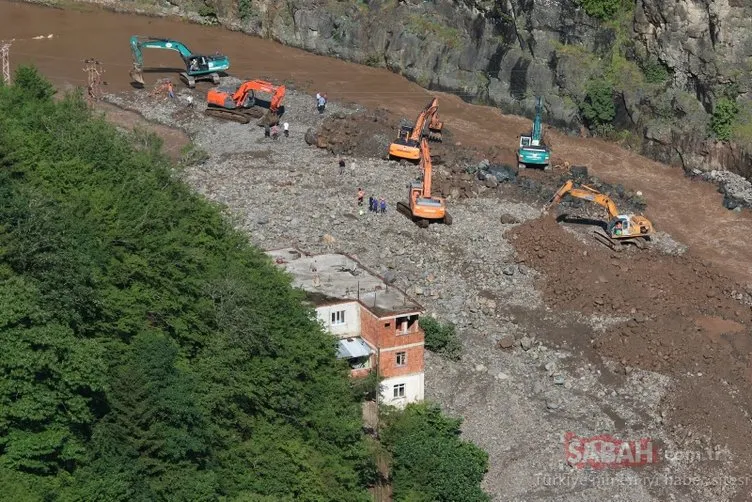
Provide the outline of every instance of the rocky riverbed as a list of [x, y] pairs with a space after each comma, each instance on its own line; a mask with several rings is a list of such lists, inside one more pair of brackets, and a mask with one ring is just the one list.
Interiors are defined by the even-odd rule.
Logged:
[[[438, 168], [437, 178], [446, 185], [454, 225], [420, 229], [393, 209], [406, 195], [408, 183], [419, 175], [417, 167], [349, 153], [343, 175], [331, 150], [306, 144], [307, 130], [320, 132], [327, 117], [370, 112], [331, 103], [323, 116], [315, 112], [311, 96], [288, 90], [282, 122], [289, 122], [290, 137], [271, 140], [254, 123], [243, 125], [204, 117], [198, 91], [183, 89], [176, 100], [149, 97], [145, 90], [106, 96], [110, 103], [140, 112], [148, 120], [184, 129], [206, 158], [179, 171], [185, 181], [208, 198], [221, 204], [255, 245], [267, 249], [294, 245], [308, 253], [347, 252], [373, 269], [389, 275], [439, 319], [455, 323], [463, 344], [464, 356], [457, 363], [429, 354], [426, 363], [426, 396], [465, 420], [462, 433], [490, 453], [490, 470], [483, 485], [495, 500], [547, 501], [552, 500], [727, 500], [750, 488], [723, 482], [721, 476], [749, 473], [744, 448], [750, 446], [750, 426], [741, 412], [748, 396], [742, 370], [719, 371], [718, 366], [743, 367], [744, 357], [735, 355], [719, 337], [738, 328], [749, 332], [751, 291], [682, 257], [683, 250], [666, 235], [641, 258], [630, 252], [616, 254], [596, 246], [584, 231], [541, 222], [541, 196], [517, 185], [477, 180], [477, 162], [459, 154]], [[564, 438], [568, 431], [582, 437], [608, 434], [628, 441], [652, 437], [664, 457], [639, 469], [580, 469], [565, 455]], [[680, 286], [697, 292], [692, 301], [708, 300], [697, 334], [718, 337], [720, 343], [682, 356], [671, 336], [657, 337], [657, 344], [643, 338], [673, 320], [664, 316], [683, 301]], [[389, 202], [387, 214], [373, 214], [355, 204], [358, 187]], [[659, 263], [670, 285], [655, 279], [642, 294], [638, 293], [651, 271], [635, 264]], [[722, 452], [704, 461], [676, 461], [676, 451], [703, 454], [709, 449]], [[707, 405], [688, 406], [694, 391], [712, 393]], [[710, 316], [716, 310], [737, 324], [725, 328]], [[677, 486], [673, 481], [698, 476], [704, 483]], [[713, 410], [726, 414], [718, 429], [713, 426]], [[196, 107], [188, 108], [184, 97], [194, 92]], [[675, 279], [700, 274], [695, 282]], [[699, 371], [691, 366], [696, 360], [705, 362]], [[703, 280], [713, 285], [704, 296]], [[631, 266], [644, 275], [630, 277]], [[648, 347], [645, 362], [639, 349]], [[460, 184], [469, 188], [451, 193]]]

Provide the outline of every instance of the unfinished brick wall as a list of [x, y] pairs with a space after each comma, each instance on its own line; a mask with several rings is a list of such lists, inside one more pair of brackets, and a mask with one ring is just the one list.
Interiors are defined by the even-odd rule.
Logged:
[[367, 309], [361, 305], [361, 336], [374, 346], [382, 349], [387, 348], [420, 343], [424, 342], [424, 334], [416, 322], [409, 334], [397, 334], [399, 327], [397, 325], [395, 317], [387, 318], [377, 318]]
[[[379, 361], [379, 373], [381, 377], [386, 378], [411, 374], [424, 372], [424, 334], [416, 321], [408, 334], [398, 334], [399, 326], [396, 325], [396, 318], [378, 318], [361, 305], [361, 337], [374, 347], [381, 350], [381, 361]], [[406, 364], [402, 366], [397, 366], [397, 352], [406, 352]]]
[[[401, 376], [411, 374], [420, 373], [424, 371], [424, 349], [423, 345], [419, 345], [381, 352], [381, 359], [379, 367], [379, 373], [381, 377], [386, 378]], [[397, 365], [397, 357], [398, 353], [404, 353], [405, 357], [405, 363], [402, 367]]]

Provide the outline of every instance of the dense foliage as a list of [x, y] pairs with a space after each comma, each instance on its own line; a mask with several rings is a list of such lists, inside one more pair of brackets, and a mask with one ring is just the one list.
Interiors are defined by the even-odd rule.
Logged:
[[425, 347], [429, 350], [449, 359], [457, 360], [461, 359], [462, 345], [456, 333], [456, 329], [454, 325], [450, 323], [442, 323], [436, 319], [430, 316], [425, 316], [420, 318], [419, 323], [425, 334]]
[[733, 132], [734, 123], [739, 112], [739, 108], [735, 101], [728, 97], [723, 97], [719, 99], [714, 108], [710, 123], [711, 130], [717, 139], [727, 141], [731, 139]]
[[404, 412], [385, 416], [386, 429], [381, 435], [382, 441], [393, 458], [393, 488], [394, 500], [400, 502], [485, 502], [491, 499], [479, 487], [487, 468], [488, 455], [473, 444], [459, 439], [461, 420], [444, 417], [438, 408], [429, 404], [414, 404], [407, 407]]
[[171, 177], [169, 164], [160, 153], [158, 138], [142, 134], [129, 138], [92, 115], [79, 95], [52, 102], [53, 88], [32, 69], [21, 68], [12, 87], [0, 87], [0, 255], [0, 450], [0, 487], [4, 499], [22, 501], [51, 500], [155, 501], [160, 500], [349, 501], [368, 500], [365, 488], [374, 469], [362, 437], [358, 398], [349, 386], [346, 368], [336, 360], [334, 342], [319, 327], [286, 277], [220, 217], [220, 212]]
[[625, 3], [624, 0], [578, 0], [578, 4], [582, 7], [589, 16], [597, 18], [601, 20], [610, 20], [623, 8]]
[[610, 83], [601, 79], [590, 81], [587, 86], [585, 99], [581, 107], [583, 116], [589, 125], [595, 126], [609, 123], [615, 118], [616, 112], [613, 96], [614, 90]]

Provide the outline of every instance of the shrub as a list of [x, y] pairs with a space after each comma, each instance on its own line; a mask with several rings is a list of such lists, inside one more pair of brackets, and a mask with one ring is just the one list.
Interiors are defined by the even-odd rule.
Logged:
[[252, 7], [251, 0], [238, 0], [238, 15], [241, 20], [245, 21], [252, 16]]
[[652, 84], [661, 84], [667, 81], [671, 74], [671, 73], [667, 66], [658, 60], [652, 58], [642, 63], [641, 68], [645, 78], [645, 82]]
[[604, 20], [612, 20], [622, 7], [622, 0], [578, 0], [578, 4], [582, 7], [589, 16]]
[[180, 164], [184, 166], [190, 166], [202, 164], [209, 159], [209, 154], [204, 150], [198, 147], [193, 143], [188, 143], [181, 150]]
[[613, 98], [614, 89], [611, 84], [603, 80], [591, 80], [586, 87], [586, 95], [581, 107], [581, 111], [583, 116], [589, 125], [596, 126], [610, 123], [615, 117], [616, 113], [616, 109]]
[[733, 132], [733, 124], [739, 111], [736, 102], [729, 98], [725, 97], [717, 101], [710, 123], [711, 130], [717, 139], [724, 141], [730, 140]]
[[434, 318], [429, 316], [420, 318], [420, 327], [425, 331], [425, 347], [429, 350], [449, 359], [454, 360], [460, 360], [462, 349], [461, 343], [456, 333], [455, 326], [450, 323], [443, 324]]

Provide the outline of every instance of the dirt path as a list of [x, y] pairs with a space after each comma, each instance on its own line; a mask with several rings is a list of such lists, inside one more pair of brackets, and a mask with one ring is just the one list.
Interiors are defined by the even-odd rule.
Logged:
[[135, 112], [124, 110], [108, 103], [101, 102], [96, 104], [96, 110], [104, 113], [106, 120], [118, 126], [130, 129], [137, 127], [145, 129], [158, 135], [163, 141], [163, 150], [168, 156], [174, 160], [178, 160], [181, 155], [181, 151], [184, 146], [190, 143], [190, 138], [183, 132], [178, 129], [170, 128], [163, 125], [155, 124], [145, 120], [142, 116]]
[[[127, 41], [131, 34], [151, 34], [179, 39], [197, 51], [212, 52], [220, 49], [232, 59], [232, 74], [241, 77], [262, 77], [280, 81], [293, 81], [309, 90], [325, 90], [333, 100], [354, 102], [369, 107], [384, 106], [399, 114], [413, 117], [432, 94], [390, 72], [331, 59], [215, 27], [204, 27], [173, 20], [125, 15], [90, 10], [86, 6], [74, 12], [0, 1], [0, 30], [5, 38], [28, 38], [42, 34], [54, 33], [54, 40], [16, 41], [11, 50], [11, 64], [34, 63], [55, 83], [85, 84], [82, 59], [98, 58], [108, 70], [104, 77], [111, 91], [128, 89], [131, 57]], [[694, 255], [722, 266], [728, 272], [752, 282], [752, 248], [746, 245], [744, 236], [752, 233], [752, 214], [728, 212], [721, 205], [721, 198], [713, 186], [690, 181], [677, 169], [671, 169], [598, 140], [574, 138], [554, 133], [550, 137], [556, 156], [575, 164], [587, 165], [592, 173], [612, 183], [618, 183], [643, 192], [648, 202], [648, 215], [658, 228], [689, 244]], [[509, 161], [519, 133], [529, 128], [531, 122], [519, 117], [502, 115], [497, 109], [466, 104], [455, 96], [441, 94], [441, 116], [456, 140], [470, 146], [501, 149], [501, 156]], [[145, 54], [146, 63], [167, 72], [181, 64], [176, 54], [155, 51]], [[155, 72], [146, 75], [151, 82], [169, 73]]]

